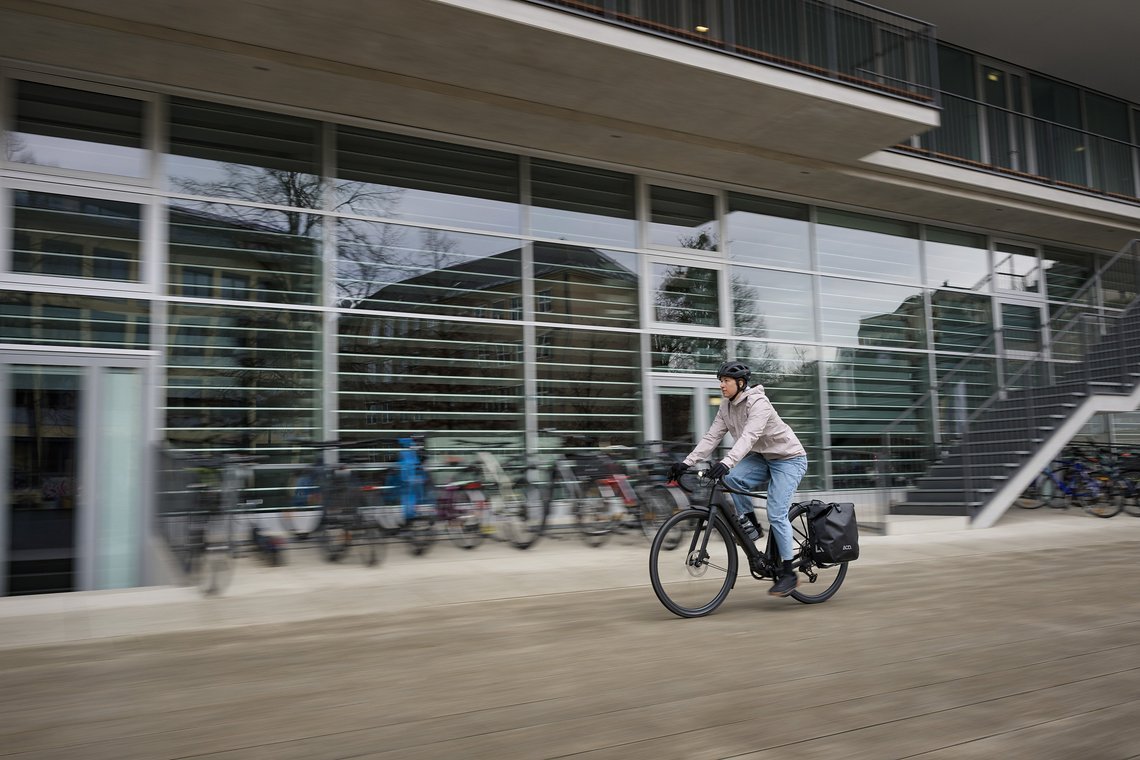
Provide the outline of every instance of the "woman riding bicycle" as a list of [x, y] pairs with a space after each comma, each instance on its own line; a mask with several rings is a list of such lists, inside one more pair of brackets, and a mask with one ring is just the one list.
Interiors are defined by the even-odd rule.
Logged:
[[[749, 386], [750, 368], [738, 360], [723, 363], [717, 373], [724, 400], [710, 428], [687, 457], [672, 467], [669, 479], [676, 480], [696, 462], [707, 459], [728, 432], [735, 440], [729, 452], [708, 471], [709, 478], [721, 479], [728, 488], [740, 491], [755, 491], [767, 486], [767, 517], [782, 560], [782, 571], [769, 591], [773, 596], [787, 596], [798, 585], [797, 576], [791, 560], [795, 551], [792, 529], [788, 517], [789, 506], [808, 465], [806, 452], [794, 432], [779, 416], [768, 398], [762, 385]], [[760, 535], [750, 497], [734, 493], [733, 498], [739, 522], [746, 535], [755, 541]]]

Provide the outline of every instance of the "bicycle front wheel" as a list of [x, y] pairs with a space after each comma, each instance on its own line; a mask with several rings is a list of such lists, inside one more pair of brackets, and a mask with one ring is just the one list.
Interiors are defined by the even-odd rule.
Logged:
[[739, 559], [736, 545], [728, 528], [718, 519], [711, 519], [708, 511], [686, 510], [674, 515], [665, 521], [654, 537], [650, 550], [650, 579], [656, 596], [667, 609], [680, 617], [691, 618], [707, 615], [719, 607], [733, 587], [737, 575]]
[[796, 548], [793, 564], [799, 576], [799, 583], [796, 589], [791, 592], [790, 596], [800, 602], [807, 604], [821, 603], [831, 598], [838, 590], [845, 578], [848, 568], [848, 563], [829, 564], [816, 561], [810, 547], [806, 506], [802, 504], [793, 504], [789, 510], [789, 516]]

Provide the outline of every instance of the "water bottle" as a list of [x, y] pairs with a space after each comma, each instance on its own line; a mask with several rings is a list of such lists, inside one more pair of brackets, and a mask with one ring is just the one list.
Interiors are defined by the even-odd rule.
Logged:
[[756, 528], [746, 514], [738, 514], [737, 516], [738, 524], [746, 537], [751, 541], [756, 542], [760, 537], [760, 535]]

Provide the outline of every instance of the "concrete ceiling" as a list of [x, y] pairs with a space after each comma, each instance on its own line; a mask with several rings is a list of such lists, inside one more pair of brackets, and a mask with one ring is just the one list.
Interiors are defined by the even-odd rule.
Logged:
[[1140, 77], [1137, 65], [1137, 47], [1140, 34], [1140, 0], [952, 0], [872, 0], [872, 4], [935, 24], [938, 38], [947, 43], [970, 49], [994, 58], [1140, 104]]
[[[372, 5], [353, 0], [201, 0], [192, 4], [171, 0], [0, 0], [0, 56], [179, 91], [244, 99], [476, 139], [529, 152], [585, 159], [802, 197], [1056, 241], [1113, 249], [1140, 233], [1136, 207], [898, 154], [869, 154], [921, 130], [932, 109], [778, 69], [758, 65], [521, 3], [486, 0], [392, 0]], [[470, 11], [464, 5], [503, 7], [512, 18]], [[582, 22], [585, 36], [567, 33], [573, 23]], [[526, 24], [512, 19], [522, 13], [537, 14]]]

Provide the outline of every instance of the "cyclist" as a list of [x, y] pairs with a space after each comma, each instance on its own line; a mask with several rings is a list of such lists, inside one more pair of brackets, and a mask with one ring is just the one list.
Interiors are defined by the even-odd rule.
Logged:
[[[775, 596], [786, 596], [797, 586], [798, 580], [791, 559], [795, 548], [788, 513], [791, 501], [808, 467], [806, 451], [791, 428], [781, 419], [760, 384], [750, 387], [751, 369], [741, 361], [727, 361], [718, 369], [717, 376], [724, 399], [710, 428], [684, 460], [672, 465], [669, 479], [676, 480], [696, 462], [709, 458], [727, 432], [735, 440], [728, 453], [710, 468], [708, 477], [722, 481], [730, 488], [746, 492], [767, 487], [767, 515], [782, 561], [782, 569], [768, 593]], [[750, 497], [733, 493], [737, 518], [746, 535], [754, 541], [760, 538], [760, 532]]]

